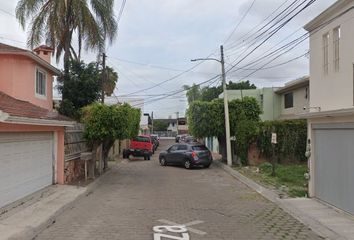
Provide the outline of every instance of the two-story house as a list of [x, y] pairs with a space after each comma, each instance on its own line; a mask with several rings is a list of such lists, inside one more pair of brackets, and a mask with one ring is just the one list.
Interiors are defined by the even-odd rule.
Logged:
[[281, 87], [275, 90], [274, 92], [276, 96], [273, 98], [277, 100], [274, 105], [274, 108], [278, 108], [274, 112], [280, 113], [278, 114], [275, 119], [281, 120], [298, 119], [300, 114], [303, 114], [309, 112], [309, 101], [310, 97], [309, 78], [310, 77], [306, 76], [286, 83], [284, 87]]
[[309, 195], [317, 198], [354, 215], [354, 106], [354, 28], [354, 0], [339, 0], [303, 27], [310, 33], [310, 102], [309, 107], [310, 113], [304, 115], [308, 120], [308, 136], [311, 146]]
[[[300, 114], [305, 113], [309, 111], [309, 99], [310, 95], [309, 90], [309, 78], [310, 77], [307, 76], [288, 82], [282, 87], [267, 87], [256, 89], [234, 90], [227, 90], [227, 94], [229, 101], [236, 99], [242, 99], [242, 97], [252, 97], [256, 99], [262, 111], [260, 117], [262, 121], [275, 120], [298, 119]], [[223, 98], [223, 93], [219, 95], [219, 98]]]
[[44, 46], [36, 48], [33, 52], [0, 43], [0, 208], [54, 183], [64, 183], [64, 127], [72, 125], [71, 120], [64, 117], [53, 111], [52, 91], [53, 87], [53, 77], [61, 73], [50, 64], [52, 50]]

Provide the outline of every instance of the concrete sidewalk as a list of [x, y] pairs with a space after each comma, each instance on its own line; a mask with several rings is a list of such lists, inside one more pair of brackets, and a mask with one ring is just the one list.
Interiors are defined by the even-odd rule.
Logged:
[[307, 198], [303, 198], [283, 199], [279, 198], [279, 193], [272, 190], [267, 189], [250, 179], [241, 174], [237, 171], [224, 164], [219, 161], [213, 161], [219, 166], [234, 177], [256, 191], [269, 200], [279, 205], [284, 210], [303, 223], [316, 233], [326, 239], [341, 240], [354, 240], [354, 216], [348, 214], [342, 211], [321, 202], [315, 199]]
[[0, 240], [11, 239], [32, 239], [40, 232], [55, 222], [55, 218], [71, 206], [74, 201], [80, 197], [85, 195], [89, 187], [81, 187], [62, 185], [53, 185], [36, 194], [42, 196], [33, 198], [30, 203], [23, 203], [27, 206], [19, 206], [4, 214], [0, 219]]

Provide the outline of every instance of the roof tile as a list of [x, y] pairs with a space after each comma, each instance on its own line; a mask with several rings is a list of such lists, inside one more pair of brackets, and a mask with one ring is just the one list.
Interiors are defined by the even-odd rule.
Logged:
[[66, 121], [73, 121], [73, 120], [58, 113], [57, 112], [48, 110], [35, 105], [29, 102], [16, 99], [0, 91], [0, 110], [10, 115], [10, 116], [23, 117], [37, 119], [51, 120]]

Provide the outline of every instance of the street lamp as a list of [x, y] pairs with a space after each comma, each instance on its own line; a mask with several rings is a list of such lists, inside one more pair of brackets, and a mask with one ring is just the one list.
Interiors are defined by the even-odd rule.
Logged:
[[209, 60], [213, 60], [218, 62], [221, 64], [222, 74], [223, 91], [224, 101], [225, 122], [226, 145], [227, 157], [227, 163], [230, 167], [232, 164], [231, 146], [230, 137], [230, 129], [229, 116], [228, 101], [226, 85], [226, 78], [224, 56], [223, 47], [221, 44], [220, 49], [221, 54], [221, 58], [220, 60], [215, 58], [204, 58], [192, 59], [191, 61]]

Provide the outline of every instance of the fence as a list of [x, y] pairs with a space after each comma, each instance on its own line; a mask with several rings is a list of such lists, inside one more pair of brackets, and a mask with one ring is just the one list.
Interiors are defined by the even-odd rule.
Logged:
[[65, 168], [64, 172], [65, 176], [65, 183], [71, 183], [84, 177], [85, 172], [84, 171], [84, 161], [80, 160], [80, 153], [89, 151], [86, 141], [83, 136], [84, 126], [85, 125], [77, 123], [72, 127], [65, 127], [64, 146], [64, 150]]

